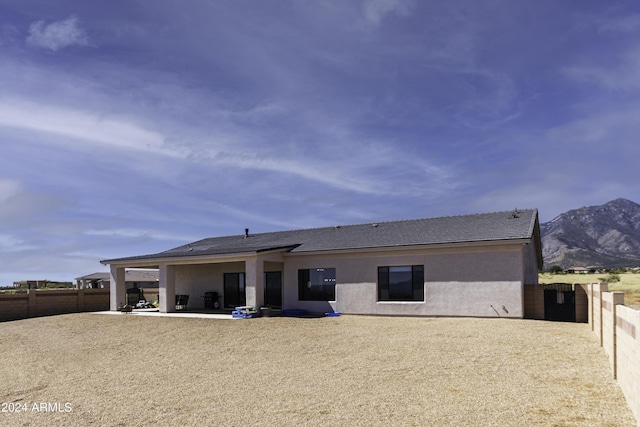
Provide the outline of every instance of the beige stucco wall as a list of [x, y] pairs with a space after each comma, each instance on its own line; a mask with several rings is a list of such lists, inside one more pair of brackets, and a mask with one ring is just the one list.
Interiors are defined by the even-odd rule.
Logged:
[[523, 247], [523, 260], [522, 262], [524, 270], [524, 278], [523, 276], [524, 283], [532, 285], [538, 284], [538, 273], [539, 271], [536, 253], [536, 246], [533, 241]]
[[[524, 250], [522, 245], [485, 245], [480, 247], [434, 248], [415, 250], [399, 250], [362, 253], [288, 256], [285, 265], [283, 307], [288, 308], [301, 308], [313, 311], [336, 311], [348, 314], [453, 316], [502, 317], [523, 318], [523, 264]], [[425, 265], [425, 302], [377, 302], [377, 267], [394, 265]], [[336, 268], [336, 301], [330, 302], [298, 301], [297, 270], [308, 268]]]
[[377, 283], [338, 284], [336, 302], [331, 304], [335, 311], [348, 314], [403, 315], [424, 316], [459, 316], [482, 317], [508, 317], [523, 318], [522, 301], [522, 287], [520, 282], [425, 282], [425, 302], [419, 302], [377, 301]]

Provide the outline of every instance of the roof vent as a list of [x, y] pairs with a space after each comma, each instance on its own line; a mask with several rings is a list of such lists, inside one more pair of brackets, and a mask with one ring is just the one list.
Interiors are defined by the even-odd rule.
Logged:
[[245, 239], [249, 237], [249, 228], [245, 228], [245, 233], [244, 237]]
[[512, 218], [519, 218], [520, 216], [520, 214], [517, 208], [516, 208], [512, 214]]
[[375, 228], [378, 227], [378, 223], [373, 223], [372, 226], [373, 227]]

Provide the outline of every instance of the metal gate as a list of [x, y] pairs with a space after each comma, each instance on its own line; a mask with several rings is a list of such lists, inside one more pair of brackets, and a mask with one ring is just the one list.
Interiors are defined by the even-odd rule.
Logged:
[[575, 291], [572, 284], [562, 283], [555, 283], [544, 285], [544, 306], [545, 320], [575, 322], [576, 318], [575, 313]]

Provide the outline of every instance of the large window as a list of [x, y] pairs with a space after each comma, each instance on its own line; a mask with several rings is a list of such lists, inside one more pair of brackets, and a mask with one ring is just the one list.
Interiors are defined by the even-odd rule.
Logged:
[[245, 284], [245, 273], [224, 273], [224, 308], [233, 308], [246, 305]]
[[319, 268], [315, 269], [306, 269], [298, 270], [298, 274], [299, 300], [304, 301], [335, 301], [336, 272], [335, 268]]
[[420, 265], [412, 266], [400, 266], [378, 267], [378, 301], [424, 301], [424, 267]]

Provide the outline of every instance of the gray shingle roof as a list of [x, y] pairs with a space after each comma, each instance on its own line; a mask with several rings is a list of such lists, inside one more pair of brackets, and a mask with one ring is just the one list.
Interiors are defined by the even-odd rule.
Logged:
[[244, 234], [229, 236], [208, 238], [155, 254], [100, 261], [107, 264], [115, 261], [140, 260], [149, 260], [167, 258], [264, 252], [269, 250], [284, 249], [294, 253], [373, 248], [384, 248], [452, 243], [502, 241], [517, 239], [528, 239], [533, 237], [538, 215], [536, 208], [527, 210], [513, 211], [385, 222], [251, 234], [246, 238]]

